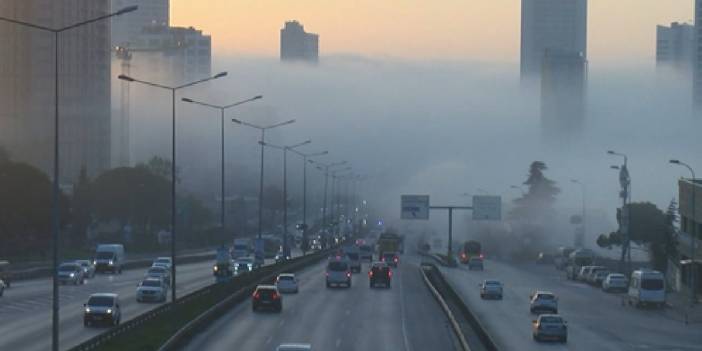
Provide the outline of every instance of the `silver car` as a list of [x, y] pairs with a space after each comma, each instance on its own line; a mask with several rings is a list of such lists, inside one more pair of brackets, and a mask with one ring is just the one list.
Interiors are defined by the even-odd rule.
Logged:
[[503, 299], [503, 287], [501, 282], [497, 280], [484, 280], [480, 285], [480, 295], [482, 299], [488, 298], [492, 298]]
[[58, 281], [62, 284], [72, 284], [76, 285], [83, 284], [85, 280], [84, 272], [83, 268], [79, 265], [71, 262], [72, 263], [65, 263], [61, 264], [58, 268]]
[[336, 259], [330, 259], [327, 266], [326, 273], [326, 283], [327, 289], [333, 285], [337, 286], [344, 285], [349, 288], [351, 287], [352, 281], [351, 279], [352, 275], [350, 267], [346, 260]]
[[146, 278], [137, 286], [136, 297], [137, 302], [165, 302], [167, 298], [168, 292], [168, 287], [162, 279], [158, 278]]
[[147, 271], [144, 277], [145, 279], [151, 277], [159, 278], [165, 281], [166, 284], [170, 285], [171, 281], [170, 274], [170, 270], [166, 269], [165, 267], [159, 266], [151, 266]]
[[556, 340], [566, 344], [568, 334], [567, 327], [567, 323], [560, 315], [554, 314], [542, 314], [537, 319], [532, 321], [532, 325], [533, 331], [532, 335], [534, 340], [538, 341], [549, 340]]
[[95, 265], [89, 260], [77, 260], [74, 262], [78, 264], [83, 268], [84, 274], [85, 278], [93, 278], [95, 275]]
[[558, 314], [558, 299], [553, 293], [545, 291], [536, 291], [530, 295], [530, 312], [532, 313], [549, 312], [554, 314]]

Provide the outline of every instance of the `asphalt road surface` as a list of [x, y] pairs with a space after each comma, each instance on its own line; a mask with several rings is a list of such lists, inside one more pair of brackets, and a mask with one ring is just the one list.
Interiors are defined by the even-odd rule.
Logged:
[[[618, 351], [641, 350], [673, 351], [702, 350], [702, 326], [685, 324], [668, 316], [664, 311], [652, 309], [639, 309], [622, 305], [622, 294], [609, 294], [586, 284], [566, 280], [564, 273], [555, 269], [552, 265], [514, 264], [485, 260], [485, 271], [468, 271], [464, 264], [456, 268], [441, 268], [445, 277], [486, 327], [495, 340], [501, 350], [581, 350]], [[531, 321], [536, 317], [529, 312], [529, 293], [535, 289], [551, 291], [559, 297], [559, 312], [568, 322], [569, 335], [567, 344], [551, 343], [537, 343], [531, 339]], [[492, 278], [499, 279], [504, 285], [504, 300], [480, 300], [478, 284], [483, 280]]]
[[325, 288], [325, 266], [322, 262], [297, 274], [301, 285], [299, 294], [286, 294], [283, 298], [283, 310], [280, 314], [272, 312], [252, 312], [250, 301], [242, 303], [192, 339], [184, 349], [193, 351], [210, 350], [274, 350], [280, 343], [311, 343], [314, 350], [386, 350], [395, 351], [455, 350], [455, 339], [445, 316], [425, 285], [418, 270], [419, 257], [406, 255], [402, 256], [400, 266], [394, 270], [392, 289], [369, 288], [367, 273], [368, 264], [364, 263], [362, 273], [354, 274], [351, 288]]

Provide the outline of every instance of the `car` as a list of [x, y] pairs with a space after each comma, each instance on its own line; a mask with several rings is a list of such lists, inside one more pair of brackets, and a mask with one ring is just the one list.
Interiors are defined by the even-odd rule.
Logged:
[[5, 282], [1, 279], [0, 280], [0, 296], [1, 298], [4, 294], [4, 291], [6, 287], [6, 286]]
[[345, 260], [337, 258], [334, 259], [330, 259], [327, 265], [326, 272], [326, 285], [328, 289], [334, 285], [339, 286], [344, 285], [348, 288], [350, 288], [352, 283], [352, 275], [349, 263]]
[[362, 269], [360, 254], [359, 252], [348, 252], [347, 251], [346, 256], [348, 259], [351, 269], [351, 271], [356, 273], [360, 273]]
[[530, 312], [533, 313], [549, 312], [554, 314], [558, 314], [558, 299], [555, 294], [547, 291], [534, 291], [530, 296]]
[[10, 269], [10, 262], [6, 260], [0, 260], [0, 280], [2, 280], [5, 284], [6, 288], [10, 288], [11, 286], [12, 279]]
[[299, 293], [299, 288], [297, 280], [295, 274], [291, 273], [282, 273], [277, 276], [276, 281], [276, 287], [280, 293]]
[[254, 259], [249, 257], [244, 257], [246, 258], [240, 258], [234, 261], [234, 268], [235, 274], [240, 274], [253, 271], [254, 267]]
[[604, 280], [610, 273], [610, 271], [605, 269], [606, 270], [601, 270], [597, 271], [594, 275], [594, 277], [592, 280], [592, 284], [598, 287], [601, 287]]
[[312, 349], [311, 344], [288, 343], [287, 343], [283, 344], [280, 344], [276, 349], [276, 351], [311, 351]]
[[396, 254], [398, 253], [392, 252], [386, 252], [382, 254], [381, 259], [382, 262], [386, 262], [391, 267], [395, 268], [398, 266], [399, 262], [399, 255]]
[[118, 295], [113, 293], [96, 293], [90, 295], [86, 304], [84, 304], [84, 313], [83, 318], [84, 326], [91, 326], [95, 324], [103, 323], [115, 326], [119, 324], [121, 319], [121, 309]]
[[553, 264], [555, 259], [554, 255], [542, 252], [541, 251], [537, 257], [536, 262], [538, 264]]
[[567, 342], [568, 332], [567, 323], [559, 314], [541, 314], [537, 319], [532, 321], [532, 336], [535, 341], [552, 340], [556, 340], [565, 343]]
[[76, 260], [75, 263], [80, 265], [83, 269], [85, 278], [93, 278], [95, 275], [95, 271], [96, 273], [95, 267], [92, 262], [93, 261], [87, 260]]
[[610, 273], [605, 278], [602, 283], [602, 290], [606, 292], [612, 292], [616, 291], [623, 292], [627, 292], [628, 288], [628, 282], [624, 274], [616, 273]]
[[161, 266], [165, 268], [170, 270], [172, 265], [172, 262], [171, 257], [158, 257], [153, 261], [152, 266]]
[[275, 262], [277, 263], [281, 263], [290, 259], [290, 256], [285, 256], [283, 252], [281, 251], [280, 251], [276, 254], [275, 258]]
[[591, 284], [595, 284], [596, 282], [596, 277], [597, 273], [603, 271], [607, 271], [607, 268], [602, 266], [591, 266], [584, 280], [588, 283]]
[[575, 277], [577, 281], [586, 281], [589, 274], [589, 273], [594, 266], [582, 266], [576, 277]]
[[480, 285], [480, 295], [482, 299], [489, 298], [496, 298], [501, 300], [503, 297], [503, 287], [500, 281], [493, 279], [488, 280], [484, 280]]
[[171, 281], [170, 272], [170, 270], [165, 268], [166, 267], [158, 266], [151, 266], [147, 271], [144, 276], [145, 279], [151, 277], [159, 278], [163, 280], [166, 284], [170, 285]]
[[471, 257], [468, 262], [468, 269], [471, 270], [475, 269], [480, 270], [484, 270], [484, 261], [482, 258], [478, 257]]
[[58, 267], [58, 279], [59, 283], [64, 284], [69, 284], [77, 285], [85, 283], [84, 269], [78, 264], [73, 262], [63, 263]]
[[282, 297], [275, 285], [258, 285], [252, 295], [252, 310], [255, 312], [262, 308], [269, 308], [277, 312], [282, 312]]
[[167, 298], [168, 292], [168, 287], [163, 279], [157, 278], [146, 278], [137, 286], [136, 295], [136, 301], [139, 302], [165, 302]]
[[371, 265], [368, 273], [369, 277], [369, 284], [370, 288], [373, 288], [380, 284], [381, 284], [387, 288], [391, 288], [392, 271], [386, 263], [382, 262], [376, 262]]
[[637, 307], [645, 305], [652, 305], [661, 308], [666, 304], [665, 276], [660, 271], [640, 269], [638, 270], [632, 271], [627, 296], [629, 305], [633, 305]]
[[359, 247], [360, 256], [361, 260], [367, 260], [372, 263], [373, 257], [373, 249], [371, 245], [364, 244]]

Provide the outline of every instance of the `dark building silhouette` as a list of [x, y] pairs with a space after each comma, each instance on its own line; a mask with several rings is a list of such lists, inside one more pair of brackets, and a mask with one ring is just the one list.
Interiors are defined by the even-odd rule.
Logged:
[[584, 120], [587, 76], [587, 61], [582, 53], [563, 50], [548, 49], [545, 53], [542, 61], [541, 82], [541, 118], [543, 135], [547, 140], [560, 141], [576, 135], [581, 131]]
[[319, 35], [312, 33], [306, 33], [303, 26], [298, 21], [288, 21], [281, 30], [280, 51], [280, 57], [282, 61], [303, 61], [313, 63], [317, 63], [319, 59]]
[[694, 61], [694, 47], [695, 41], [694, 26], [683, 23], [674, 22], [669, 26], [657, 25], [656, 52], [656, 59], [657, 67], [670, 67], [688, 73]]
[[696, 0], [694, 9], [695, 13], [695, 18], [694, 27], [695, 34], [694, 38], [695, 42], [693, 46], [694, 50], [693, 77], [693, 106], [695, 114], [702, 117], [702, 0]]

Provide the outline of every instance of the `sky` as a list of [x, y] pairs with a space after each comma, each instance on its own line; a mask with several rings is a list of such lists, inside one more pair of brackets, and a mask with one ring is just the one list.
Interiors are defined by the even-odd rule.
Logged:
[[[171, 0], [171, 21], [174, 26], [193, 26], [213, 36], [214, 55], [278, 56], [279, 31], [285, 21], [294, 19], [300, 21], [308, 32], [319, 33], [321, 55], [349, 54], [373, 57], [387, 57], [413, 60], [434, 59], [515, 62], [519, 61], [520, 0], [443, 0], [439, 1], [417, 0], [221, 0], [195, 1], [191, 0]], [[646, 60], [655, 57], [655, 36], [657, 24], [668, 24], [673, 21], [692, 22], [694, 0], [589, 0], [588, 20], [588, 48], [590, 61], [616, 61], [632, 57]]]

